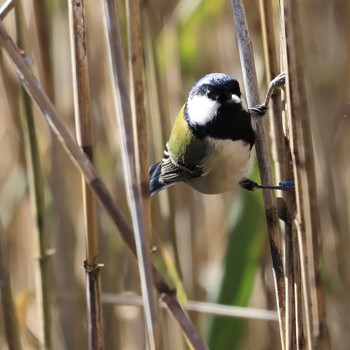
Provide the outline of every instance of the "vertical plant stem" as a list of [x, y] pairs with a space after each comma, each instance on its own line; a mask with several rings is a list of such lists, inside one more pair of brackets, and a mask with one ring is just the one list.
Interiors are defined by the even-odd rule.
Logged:
[[[274, 278], [279, 317], [280, 332], [282, 347], [284, 349], [285, 339], [285, 299], [284, 301], [285, 292], [284, 271], [281, 247], [281, 242], [274, 196], [272, 190], [264, 190], [263, 195], [269, 238], [273, 269], [273, 274]], [[247, 94], [248, 106], [253, 107], [259, 103], [259, 98], [257, 80], [252, 47], [251, 43], [242, 0], [232, 0], [233, 14], [239, 51], [245, 85]], [[258, 163], [262, 184], [272, 184], [273, 182], [268, 149], [266, 141], [264, 127], [262, 121], [256, 121], [255, 129], [257, 137], [255, 146], [256, 148]]]
[[[76, 133], [79, 145], [84, 152], [93, 163], [93, 138], [92, 131], [90, 107], [88, 68], [85, 11], [85, 7], [84, 0], [69, 0], [69, 10], [72, 56], [73, 77], [74, 85], [74, 97], [75, 115]], [[100, 271], [100, 267], [98, 259], [98, 240], [96, 218], [96, 205], [91, 188], [90, 188], [82, 176], [83, 196], [84, 205], [86, 260], [84, 263], [86, 274], [86, 287], [88, 318], [88, 337], [89, 349], [94, 350], [102, 350], [104, 347], [102, 317]]]
[[[55, 260], [60, 263], [55, 265], [56, 274], [55, 283], [56, 288], [55, 293], [57, 305], [60, 311], [59, 318], [65, 343], [76, 349], [81, 348], [86, 348], [87, 339], [82, 335], [80, 331], [72, 332], [71, 331], [78, 321], [85, 317], [86, 313], [84, 302], [80, 297], [78, 304], [75, 299], [82, 291], [82, 286], [74, 283], [73, 269], [67, 272], [66, 269], [71, 267], [74, 263], [75, 237], [72, 222], [73, 218], [69, 218], [69, 206], [66, 206], [66, 185], [66, 179], [64, 173], [60, 172], [62, 163], [61, 160], [64, 155], [59, 149], [59, 145], [57, 140], [52, 132], [52, 138], [50, 162], [51, 171], [50, 184], [52, 188], [53, 203], [59, 224], [57, 242]], [[36, 0], [32, 1], [35, 19], [35, 23], [38, 42], [38, 50], [40, 59], [37, 62], [37, 67], [40, 73], [42, 83], [45, 91], [52, 103], [55, 104], [55, 85], [53, 79], [53, 71], [51, 55], [52, 49], [52, 44], [51, 40], [53, 31], [54, 21], [52, 21], [51, 11], [54, 7], [51, 2], [44, 0]], [[69, 288], [69, 296], [67, 297], [67, 288]], [[81, 330], [84, 325], [79, 325]], [[61, 57], [57, 56], [59, 62]], [[69, 249], [64, 248], [68, 245]]]
[[[29, 96], [23, 91], [23, 124], [27, 164], [27, 168], [30, 186], [30, 192], [35, 214], [35, 236], [37, 261], [37, 265], [35, 271], [35, 278], [40, 312], [41, 336], [42, 348], [47, 350], [52, 349], [51, 328], [50, 292], [49, 291], [50, 283], [49, 278], [50, 274], [49, 257], [49, 244], [47, 235], [44, 230], [44, 222], [45, 210], [43, 181], [41, 169], [39, 152], [35, 127], [32, 106]], [[19, 5], [16, 9], [16, 22], [18, 41], [19, 47], [24, 48], [25, 46], [22, 24], [25, 24], [22, 7]]]
[[[271, 99], [270, 126], [271, 124], [271, 142], [272, 156], [276, 170], [276, 180], [286, 180], [285, 163], [285, 138], [283, 130], [283, 124], [281, 116], [282, 112], [281, 93], [279, 89], [275, 89]], [[267, 85], [276, 76], [280, 73], [280, 68], [278, 62], [274, 28], [273, 3], [268, 0], [259, 0], [263, 42], [266, 74], [266, 79]]]
[[11, 285], [10, 276], [8, 269], [6, 256], [5, 253], [5, 229], [4, 231], [1, 221], [0, 223], [0, 289], [1, 303], [3, 314], [3, 321], [5, 330], [5, 334], [7, 343], [9, 349], [14, 350], [21, 350], [22, 348], [18, 326], [17, 315], [15, 305], [13, 298]]
[[294, 221], [298, 234], [299, 251], [306, 324], [308, 349], [326, 349], [330, 347], [328, 334], [326, 326], [323, 289], [320, 284], [319, 231], [319, 213], [317, 203], [315, 169], [312, 140], [306, 95], [303, 64], [303, 40], [300, 19], [300, 12], [299, 5], [291, 0], [281, 1], [282, 30], [285, 38], [283, 50], [285, 63], [288, 70], [287, 81], [288, 106], [289, 112], [290, 141], [294, 170], [297, 207], [296, 217]]
[[[114, 96], [119, 118], [119, 123], [121, 127], [121, 134], [123, 149], [124, 169], [129, 200], [132, 216], [141, 283], [144, 306], [145, 319], [150, 349], [155, 349], [159, 347], [159, 341], [157, 331], [156, 301], [153, 288], [152, 275], [149, 253], [150, 246], [148, 240], [149, 236], [147, 224], [145, 218], [145, 212], [141, 197], [141, 189], [139, 185], [137, 171], [137, 157], [135, 157], [137, 150], [137, 142], [134, 141], [134, 127], [132, 121], [132, 117], [130, 101], [127, 84], [126, 71], [123, 60], [123, 53], [121, 36], [117, 9], [113, 0], [104, 0], [105, 8], [106, 20], [109, 43], [111, 70], [113, 74], [113, 86]], [[138, 89], [133, 92], [142, 91]]]
[[[149, 190], [149, 178], [148, 171], [149, 167], [148, 154], [147, 127], [144, 103], [143, 68], [143, 61], [144, 57], [143, 52], [141, 28], [141, 5], [140, 0], [126, 0], [126, 13], [128, 33], [128, 55], [130, 78], [130, 98], [133, 132], [134, 138], [133, 138], [135, 158], [135, 168], [137, 183], [139, 191], [139, 205], [142, 205], [144, 216], [144, 226], [145, 230], [142, 234], [148, 236], [143, 239], [149, 248], [149, 239], [151, 239], [152, 233]], [[156, 347], [159, 348], [161, 343], [160, 332], [160, 327], [156, 317], [153, 314], [153, 326], [155, 334]], [[152, 298], [151, 312], [156, 312], [156, 304], [154, 294]], [[153, 293], [153, 289], [148, 292]]]
[[[285, 228], [283, 244], [285, 275], [285, 303], [286, 307], [285, 318], [285, 335], [286, 349], [294, 349], [297, 347], [296, 338], [296, 327], [303, 328], [302, 318], [298, 320], [295, 315], [301, 305], [297, 304], [300, 284], [295, 275], [298, 271], [295, 267], [298, 257], [296, 248], [297, 242], [295, 233], [292, 228], [292, 222], [295, 215], [295, 197], [292, 193], [284, 192], [280, 202], [284, 212]], [[290, 152], [284, 132], [283, 127], [281, 96], [280, 89], [272, 97], [272, 103], [270, 123], [272, 139], [271, 145], [277, 180], [293, 179], [293, 170], [290, 160]], [[279, 73], [280, 69], [278, 63], [274, 28], [273, 3], [268, 0], [260, 0], [260, 14], [261, 20], [267, 82]]]

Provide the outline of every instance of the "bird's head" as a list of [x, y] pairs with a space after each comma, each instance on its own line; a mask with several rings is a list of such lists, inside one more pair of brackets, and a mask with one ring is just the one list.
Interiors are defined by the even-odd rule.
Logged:
[[190, 124], [196, 127], [205, 127], [211, 123], [212, 123], [215, 118], [219, 117], [219, 111], [228, 106], [230, 108], [240, 110], [242, 110], [241, 93], [238, 81], [228, 75], [220, 73], [212, 73], [205, 76], [198, 81], [197, 82], [190, 91], [186, 106], [186, 118], [189, 123]]

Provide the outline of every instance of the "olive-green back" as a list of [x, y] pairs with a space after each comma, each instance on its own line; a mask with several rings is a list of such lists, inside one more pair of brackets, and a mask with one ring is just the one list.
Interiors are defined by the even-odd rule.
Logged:
[[185, 105], [183, 105], [175, 120], [174, 126], [171, 133], [168, 144], [168, 149], [170, 153], [170, 156], [174, 162], [180, 164], [185, 167], [189, 169], [197, 168], [201, 166], [204, 159], [207, 154], [207, 143], [204, 141], [196, 137], [190, 129], [187, 122], [184, 117], [184, 113]]

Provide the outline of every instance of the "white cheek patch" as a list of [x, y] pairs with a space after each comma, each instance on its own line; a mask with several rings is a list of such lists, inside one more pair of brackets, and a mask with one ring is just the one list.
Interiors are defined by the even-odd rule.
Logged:
[[187, 104], [188, 113], [189, 119], [192, 123], [200, 125], [205, 125], [212, 120], [215, 116], [220, 105], [217, 101], [213, 101], [206, 96], [195, 96], [189, 100]]

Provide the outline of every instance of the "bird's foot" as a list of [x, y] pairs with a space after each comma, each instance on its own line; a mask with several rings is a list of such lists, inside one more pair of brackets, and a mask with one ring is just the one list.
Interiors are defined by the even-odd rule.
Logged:
[[272, 80], [269, 85], [268, 91], [273, 90], [277, 88], [281, 88], [285, 85], [286, 79], [286, 72], [282, 72], [273, 79]]
[[243, 179], [239, 182], [240, 186], [247, 190], [254, 191], [260, 189], [269, 189], [274, 190], [289, 191], [293, 191], [295, 187], [294, 180], [290, 180], [282, 181], [277, 185], [262, 185], [255, 182], [247, 178], [246, 178], [244, 179]]
[[284, 87], [286, 80], [286, 73], [282, 72], [271, 81], [269, 85], [267, 93], [265, 99], [265, 101], [261, 104], [251, 108], [249, 108], [249, 111], [252, 116], [253, 117], [258, 118], [264, 116], [267, 112], [269, 108], [270, 99], [273, 94], [275, 89]]
[[269, 108], [267, 105], [263, 104], [253, 107], [248, 109], [252, 117], [257, 118], [263, 117], [267, 112]]

